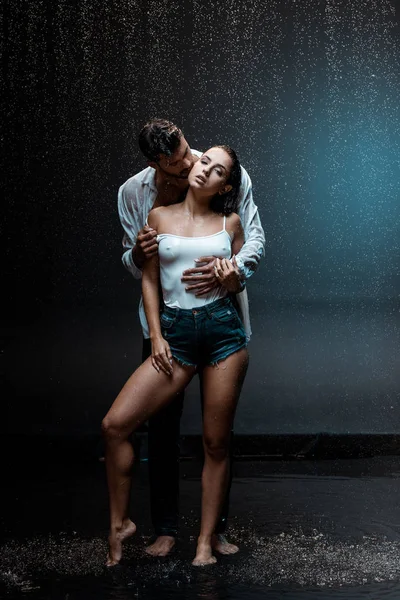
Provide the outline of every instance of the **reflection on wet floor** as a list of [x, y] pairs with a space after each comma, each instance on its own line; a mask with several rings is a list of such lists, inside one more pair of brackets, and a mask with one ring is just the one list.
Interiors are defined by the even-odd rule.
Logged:
[[0, 580], [4, 597], [55, 598], [166, 598], [242, 599], [281, 598], [301, 599], [310, 598], [400, 598], [400, 457], [381, 457], [369, 460], [281, 462], [240, 462], [235, 465], [235, 478], [232, 491], [230, 539], [241, 546], [240, 554], [228, 557], [218, 557], [217, 565], [200, 569], [191, 566], [199, 523], [200, 489], [200, 463], [182, 462], [181, 501], [182, 522], [179, 541], [173, 553], [165, 559], [150, 558], [143, 551], [151, 536], [148, 505], [147, 467], [143, 462], [135, 470], [136, 492], [132, 500], [132, 515], [138, 523], [138, 535], [126, 544], [123, 564], [113, 569], [105, 569], [107, 525], [107, 501], [104, 477], [104, 465], [89, 463], [78, 465], [40, 465], [24, 474], [11, 470], [10, 486], [0, 521], [5, 533], [0, 556]]

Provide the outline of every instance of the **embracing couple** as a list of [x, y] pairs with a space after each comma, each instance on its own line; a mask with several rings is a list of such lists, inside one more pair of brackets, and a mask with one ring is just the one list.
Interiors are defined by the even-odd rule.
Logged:
[[134, 458], [130, 435], [148, 420], [151, 511], [156, 539], [145, 551], [154, 556], [166, 556], [173, 548], [178, 529], [179, 463], [179, 427], [185, 389], [195, 374], [199, 375], [202, 406], [204, 458], [202, 477], [201, 526], [193, 565], [199, 566], [215, 563], [214, 552], [229, 554], [239, 550], [225, 538], [231, 479], [230, 441], [236, 408], [248, 364], [247, 343], [251, 335], [245, 282], [256, 269], [264, 251], [265, 240], [257, 209], [253, 201], [250, 177], [241, 166], [233, 149], [225, 145], [215, 145], [203, 153], [191, 149], [181, 130], [168, 120], [155, 119], [145, 125], [139, 134], [139, 146], [149, 166], [126, 181], [119, 191], [118, 203], [119, 215], [124, 231], [122, 261], [134, 277], [142, 280], [142, 295], [139, 312], [143, 333], [143, 363], [131, 376], [115, 400], [103, 421], [102, 428], [106, 446], [106, 464], [110, 509], [110, 524], [108, 566], [116, 565], [121, 559], [123, 541], [135, 533], [136, 527], [129, 517], [131, 473]]

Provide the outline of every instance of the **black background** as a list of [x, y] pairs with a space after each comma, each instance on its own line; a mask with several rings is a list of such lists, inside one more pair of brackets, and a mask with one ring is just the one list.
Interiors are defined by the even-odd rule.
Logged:
[[[266, 256], [248, 286], [254, 335], [250, 346], [251, 363], [236, 420], [237, 433], [399, 432], [399, 327], [400, 255], [399, 236], [400, 76], [399, 3], [394, 1], [288, 1], [240, 0], [222, 3], [124, 0], [118, 3], [13, 1], [3, 2], [3, 169], [5, 258], [3, 268], [3, 368], [7, 431], [14, 433], [98, 433], [101, 418], [140, 358], [141, 340], [137, 314], [140, 285], [124, 270], [120, 260], [122, 231], [118, 218], [116, 201], [118, 186], [145, 165], [137, 147], [137, 133], [149, 117], [167, 117], [179, 124], [192, 147], [202, 151], [214, 143], [228, 143], [236, 149], [253, 182], [255, 197], [267, 238]], [[192, 382], [182, 423], [182, 432], [200, 432], [197, 382]]]

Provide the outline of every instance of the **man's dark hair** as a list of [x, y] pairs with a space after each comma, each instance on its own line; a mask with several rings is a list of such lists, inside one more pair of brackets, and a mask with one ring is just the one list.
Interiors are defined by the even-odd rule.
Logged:
[[140, 132], [138, 142], [141, 151], [148, 161], [158, 162], [160, 155], [162, 154], [169, 157], [178, 149], [183, 132], [174, 124], [168, 120], [160, 119], [153, 119], [146, 123]]
[[241, 166], [235, 151], [230, 146], [224, 145], [218, 145], [213, 147], [221, 148], [226, 151], [232, 160], [232, 164], [229, 176], [226, 183], [232, 186], [232, 189], [228, 192], [221, 195], [217, 193], [212, 199], [210, 205], [211, 210], [217, 213], [227, 215], [237, 211], [238, 196], [241, 183]]

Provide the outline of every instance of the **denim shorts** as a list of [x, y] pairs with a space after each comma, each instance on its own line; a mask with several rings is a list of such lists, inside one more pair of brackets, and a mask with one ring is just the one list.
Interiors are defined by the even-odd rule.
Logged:
[[207, 365], [216, 364], [247, 345], [246, 337], [243, 325], [230, 298], [226, 297], [198, 308], [190, 309], [171, 308], [165, 305], [160, 316], [161, 330], [163, 336], [169, 344], [173, 357], [182, 365], [201, 367]]

